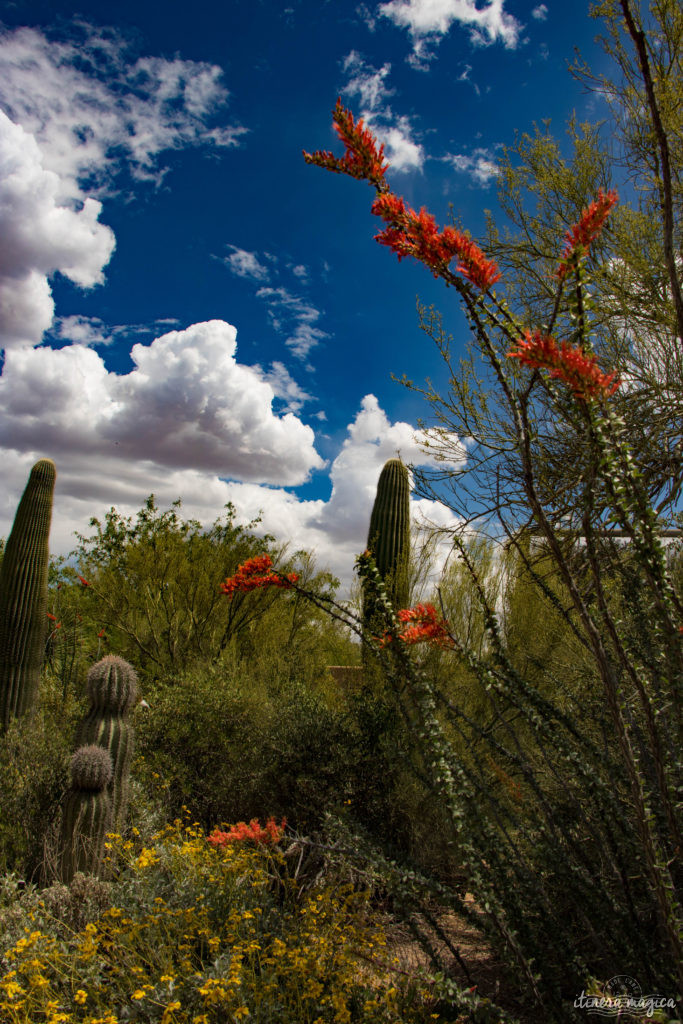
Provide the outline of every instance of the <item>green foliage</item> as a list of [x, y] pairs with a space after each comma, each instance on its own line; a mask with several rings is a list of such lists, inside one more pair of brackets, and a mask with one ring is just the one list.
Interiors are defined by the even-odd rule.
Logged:
[[219, 822], [269, 816], [284, 817], [299, 828], [316, 828], [329, 808], [340, 808], [356, 794], [362, 804], [363, 772], [371, 768], [367, 753], [357, 751], [358, 728], [325, 679], [317, 683], [288, 680], [271, 660], [271, 678], [258, 676], [248, 661], [225, 663], [192, 670], [150, 696], [150, 708], [135, 713], [140, 755], [136, 770], [139, 777], [159, 790], [166, 819], [180, 813], [184, 805], [207, 829]]
[[42, 459], [33, 466], [28, 482], [19, 504], [0, 568], [0, 728], [6, 730], [11, 720], [32, 710], [37, 698], [47, 630], [48, 545], [56, 471], [52, 460]]
[[252, 532], [255, 522], [246, 528], [235, 524], [235, 508], [227, 505], [225, 515], [206, 530], [197, 522], [181, 518], [179, 501], [162, 513], [151, 495], [134, 521], [110, 509], [103, 524], [95, 519], [90, 521], [96, 532], [89, 537], [81, 537], [76, 553], [77, 569], [63, 568], [60, 605], [80, 615], [91, 645], [103, 630], [106, 643], [140, 671], [144, 679], [158, 679], [191, 665], [193, 661], [213, 660], [273, 603], [274, 594], [260, 593], [247, 603], [240, 594], [231, 603], [220, 593], [219, 584], [247, 558], [271, 550], [272, 537], [257, 538]]
[[58, 691], [46, 680], [41, 687], [38, 705], [33, 716], [14, 720], [0, 739], [0, 874], [13, 870], [22, 878], [36, 880], [54, 877], [56, 870], [56, 856], [58, 813], [69, 784], [69, 758], [73, 749], [73, 732], [82, 708], [71, 700], [64, 704]]
[[[683, 238], [683, 153], [681, 119], [683, 96], [683, 15], [677, 0], [664, 0], [644, 5], [607, 0], [593, 5], [592, 15], [601, 22], [601, 41], [608, 58], [597, 75], [578, 57], [573, 74], [598, 96], [610, 114], [604, 122], [578, 124], [574, 117], [568, 122], [566, 143], [553, 135], [547, 122], [530, 132], [520, 132], [513, 145], [504, 148], [498, 180], [498, 202], [502, 216], [489, 213], [487, 237], [481, 243], [502, 269], [509, 308], [527, 325], [546, 325], [553, 319], [554, 281], [558, 241], [601, 190], [617, 186], [621, 196], [607, 227], [593, 245], [582, 272], [592, 291], [592, 344], [606, 364], [629, 379], [628, 395], [614, 397], [628, 428], [631, 447], [645, 462], [650, 497], [662, 512], [674, 508], [683, 484], [681, 424], [683, 420], [683, 356], [679, 339], [683, 334], [683, 302], [680, 255]], [[583, 461], [570, 451], [552, 480], [559, 490]], [[562, 316], [557, 333], [570, 338], [576, 324]], [[626, 9], [640, 38], [640, 55], [624, 14]]]

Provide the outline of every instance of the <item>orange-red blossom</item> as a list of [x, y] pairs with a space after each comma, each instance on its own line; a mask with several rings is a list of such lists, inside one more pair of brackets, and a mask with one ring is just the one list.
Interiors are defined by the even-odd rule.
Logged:
[[344, 108], [339, 97], [332, 115], [334, 127], [345, 148], [345, 155], [341, 158], [335, 157], [333, 153], [319, 150], [311, 154], [304, 151], [304, 157], [307, 163], [311, 163], [337, 173], [343, 173], [362, 180], [367, 180], [379, 188], [387, 188], [384, 177], [389, 165], [384, 160], [384, 145], [379, 145], [370, 130], [365, 127], [362, 118], [355, 122], [352, 112]]
[[548, 370], [551, 376], [567, 383], [577, 399], [584, 402], [612, 395], [620, 385], [615, 373], [605, 374], [600, 369], [595, 356], [587, 353], [578, 346], [573, 346], [564, 341], [559, 344], [552, 336], [543, 334], [537, 330], [533, 332], [527, 330], [525, 334], [526, 340], [517, 342], [517, 348], [507, 353], [508, 358], [515, 358], [525, 365]]
[[299, 580], [298, 574], [292, 572], [286, 576], [280, 575], [272, 571], [272, 560], [268, 554], [252, 557], [239, 566], [235, 574], [220, 584], [220, 588], [223, 593], [231, 597], [237, 592], [248, 592], [260, 588], [272, 586], [286, 590]]
[[[425, 641], [429, 641], [443, 647], [452, 647], [453, 643], [449, 635], [446, 622], [440, 618], [434, 606], [430, 604], [419, 604], [412, 608], [399, 610], [398, 615], [399, 621], [405, 624], [404, 628], [396, 635], [396, 639], [407, 645], [411, 645]], [[389, 632], [382, 638], [382, 646], [392, 641], [392, 636]]]
[[597, 198], [583, 211], [579, 222], [567, 231], [565, 235], [565, 248], [561, 258], [557, 273], [557, 277], [561, 280], [565, 277], [572, 263], [574, 256], [587, 252], [591, 244], [599, 235], [611, 210], [618, 200], [618, 194], [614, 189], [604, 193], [600, 188]]
[[400, 259], [411, 256], [431, 269], [436, 278], [447, 269], [452, 260], [457, 259], [456, 271], [482, 291], [487, 291], [501, 276], [495, 263], [486, 259], [482, 251], [467, 235], [448, 225], [440, 233], [433, 216], [423, 208], [417, 213], [411, 208], [406, 206], [403, 199], [390, 192], [380, 192], [372, 205], [371, 212], [384, 220], [389, 226], [375, 237], [376, 241], [391, 248]]
[[253, 841], [259, 844], [270, 845], [279, 841], [283, 834], [286, 821], [283, 817], [280, 826], [276, 823], [274, 817], [270, 817], [262, 828], [258, 819], [252, 819], [249, 824], [239, 822], [227, 831], [223, 831], [216, 828], [206, 840], [216, 847], [221, 848], [233, 842]]
[[436, 277], [446, 271], [453, 258], [458, 260], [456, 270], [482, 291], [487, 291], [500, 277], [498, 269], [468, 236], [449, 225], [440, 232], [432, 215], [422, 208], [419, 215], [390, 190], [384, 177], [388, 166], [384, 159], [384, 146], [380, 145], [361, 119], [355, 122], [351, 111], [343, 107], [339, 98], [333, 113], [334, 127], [345, 148], [345, 155], [340, 159], [328, 151], [304, 152], [306, 162], [359, 179], [366, 180], [375, 186], [378, 194], [371, 211], [383, 219], [388, 226], [375, 237], [378, 242], [391, 248], [400, 259], [410, 256], [425, 264]]

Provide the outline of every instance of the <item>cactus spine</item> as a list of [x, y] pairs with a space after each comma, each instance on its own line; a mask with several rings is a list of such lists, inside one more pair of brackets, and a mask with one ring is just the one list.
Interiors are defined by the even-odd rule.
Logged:
[[113, 655], [107, 655], [90, 668], [86, 682], [91, 708], [82, 722], [77, 733], [78, 745], [95, 744], [105, 749], [111, 758], [112, 773], [108, 788], [112, 801], [113, 823], [116, 828], [121, 827], [125, 818], [128, 793], [128, 778], [134, 743], [134, 730], [125, 719], [138, 698], [137, 676], [131, 665], [121, 658]]
[[400, 459], [389, 459], [383, 468], [379, 478], [375, 500], [371, 515], [367, 546], [373, 556], [378, 570], [387, 586], [387, 594], [395, 609], [406, 607], [409, 599], [408, 568], [410, 549], [410, 519], [409, 496], [410, 488], [408, 470]]
[[63, 810], [59, 874], [61, 882], [69, 884], [77, 871], [89, 874], [98, 874], [102, 864], [106, 834], [111, 827], [112, 815], [112, 804], [108, 789], [112, 775], [112, 763], [109, 753], [100, 746], [89, 745], [78, 748], [71, 760], [72, 788], [66, 800]]
[[11, 720], [31, 710], [36, 702], [45, 650], [47, 630], [48, 545], [56, 471], [54, 463], [48, 459], [41, 459], [33, 467], [17, 510], [0, 569], [0, 728], [6, 730]]

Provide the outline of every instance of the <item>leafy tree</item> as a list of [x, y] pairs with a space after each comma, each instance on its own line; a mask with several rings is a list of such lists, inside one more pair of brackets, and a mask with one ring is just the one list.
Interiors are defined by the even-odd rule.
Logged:
[[[98, 647], [109, 648], [139, 668], [148, 679], [167, 678], [195, 663], [214, 663], [235, 642], [245, 654], [263, 646], [266, 633], [295, 661], [298, 645], [312, 642], [313, 626], [309, 609], [305, 616], [295, 595], [267, 593], [237, 594], [230, 600], [221, 592], [220, 585], [246, 559], [269, 552], [276, 559], [285, 553], [274, 546], [274, 537], [255, 535], [256, 520], [244, 527], [236, 522], [236, 511], [231, 504], [210, 528], [182, 517], [179, 499], [169, 510], [161, 511], [151, 495], [135, 518], [125, 517], [112, 508], [102, 522], [92, 518], [93, 535], [81, 537], [75, 555], [77, 568], [61, 565], [57, 579], [60, 591], [55, 588], [55, 618], [80, 622], [92, 648], [95, 637], [99, 637]], [[338, 582], [328, 574], [318, 573], [306, 553], [298, 553], [287, 564], [296, 562], [307, 583], [315, 587], [334, 589]], [[267, 630], [262, 623], [277, 600], [278, 610], [270, 615]], [[332, 643], [330, 624], [324, 626]]]

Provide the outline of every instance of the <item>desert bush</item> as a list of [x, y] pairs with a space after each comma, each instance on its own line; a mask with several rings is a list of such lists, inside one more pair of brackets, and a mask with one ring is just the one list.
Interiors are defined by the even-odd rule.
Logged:
[[326, 695], [323, 687], [308, 686], [279, 677], [272, 664], [269, 684], [251, 673], [248, 663], [198, 667], [155, 691], [148, 710], [138, 712], [136, 720], [140, 756], [135, 769], [138, 778], [164, 784], [166, 814], [172, 817], [186, 807], [207, 828], [216, 822], [271, 815], [284, 816], [301, 828], [314, 828], [326, 809], [348, 800], [356, 772], [354, 732], [346, 712]]
[[69, 784], [69, 758], [72, 752], [73, 735], [81, 708], [77, 701], [70, 699], [64, 702], [60, 691], [42, 679], [38, 708], [33, 715], [23, 720], [12, 722], [0, 741], [0, 872], [14, 871], [26, 880], [51, 879], [55, 868], [59, 808]]

